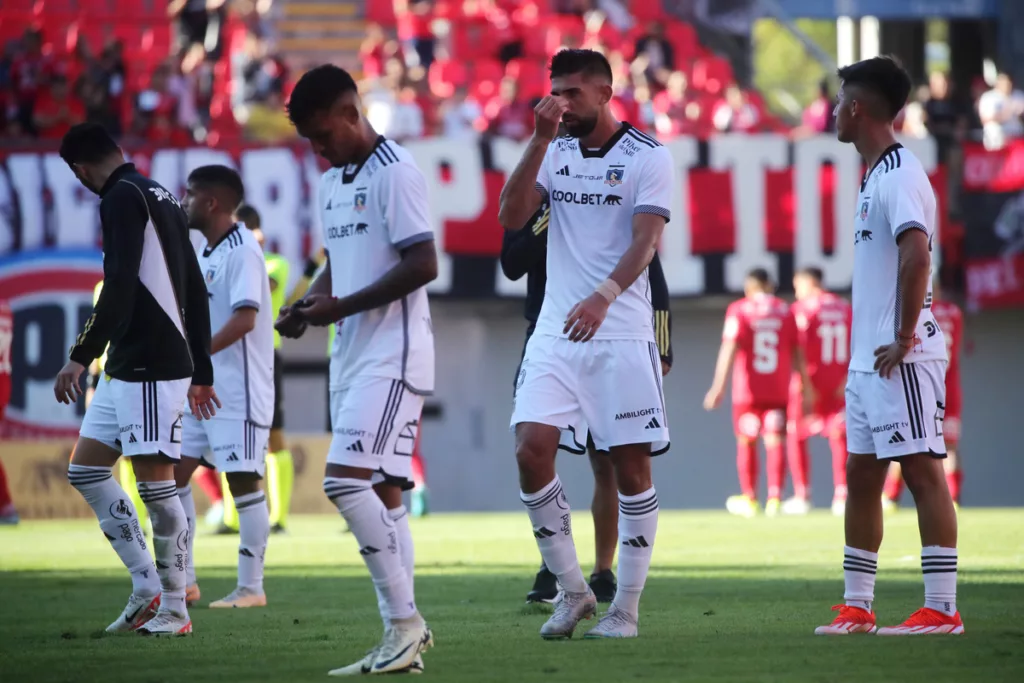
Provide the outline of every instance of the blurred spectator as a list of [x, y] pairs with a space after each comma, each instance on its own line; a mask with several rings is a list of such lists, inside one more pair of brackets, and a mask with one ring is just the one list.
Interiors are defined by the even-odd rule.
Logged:
[[367, 36], [360, 45], [359, 52], [359, 61], [362, 66], [364, 78], [377, 78], [382, 75], [384, 63], [386, 58], [385, 51], [386, 38], [382, 26], [371, 22], [366, 28]]
[[644, 73], [648, 80], [659, 85], [659, 89], [665, 85], [671, 72], [675, 69], [675, 59], [672, 44], [664, 37], [664, 26], [658, 22], [652, 22], [648, 25], [647, 32], [636, 41], [635, 48], [635, 60], [642, 68]]
[[63, 75], [57, 75], [52, 78], [48, 90], [40, 93], [37, 100], [34, 111], [34, 127], [40, 138], [59, 141], [72, 126], [85, 120], [85, 110], [81, 103], [71, 95], [70, 87]]
[[[658, 136], [669, 138], [676, 137], [688, 133], [694, 122], [687, 117], [687, 106], [693, 101], [688, 95], [688, 79], [682, 71], [676, 71], [669, 76], [665, 90], [655, 95], [653, 102], [655, 129]], [[695, 113], [691, 107], [690, 113]]]
[[167, 11], [169, 17], [177, 18], [178, 42], [178, 53], [186, 51], [194, 45], [201, 45], [212, 61], [219, 59], [223, 43], [223, 31], [227, 16], [227, 0], [170, 0]]
[[819, 134], [835, 132], [835, 118], [834, 114], [836, 103], [830, 92], [828, 79], [823, 79], [819, 84], [819, 90], [818, 95], [805, 109], [802, 116], [801, 134]]
[[534, 115], [533, 108], [530, 103], [520, 98], [519, 88], [517, 82], [510, 78], [506, 78], [501, 81], [498, 96], [486, 105], [484, 112], [484, 116], [488, 123], [487, 130], [490, 134], [508, 138], [519, 141], [524, 140], [532, 134], [534, 125]]
[[252, 140], [268, 144], [276, 144], [296, 137], [296, 132], [285, 111], [282, 96], [276, 92], [270, 94], [264, 101], [254, 102], [246, 108], [245, 118], [239, 118], [239, 122], [244, 124], [244, 133], [246, 138]]
[[9, 76], [14, 95], [15, 118], [22, 130], [34, 134], [33, 109], [41, 88], [46, 86], [55, 69], [53, 60], [43, 53], [43, 40], [40, 31], [29, 27], [23, 34], [20, 52], [16, 53], [11, 62]]
[[405, 49], [405, 60], [408, 67], [420, 66], [427, 70], [433, 62], [436, 38], [433, 32], [434, 7], [432, 0], [421, 0], [415, 3], [408, 0], [394, 0], [395, 13], [398, 25], [398, 36]]
[[171, 74], [170, 65], [162, 64], [157, 66], [151, 76], [149, 86], [136, 96], [132, 129], [135, 134], [145, 136], [153, 121], [158, 116], [167, 117], [177, 124], [178, 105], [177, 98], [170, 93], [170, 78]]
[[746, 93], [736, 85], [731, 85], [726, 88], [724, 99], [715, 105], [712, 117], [714, 128], [722, 132], [755, 132], [760, 122], [760, 114], [757, 108], [750, 103]]
[[902, 132], [910, 137], [919, 138], [924, 138], [928, 136], [925, 108], [930, 96], [929, 87], [922, 85], [915, 90], [904, 110], [903, 117]]
[[1003, 146], [1008, 139], [1020, 137], [1024, 132], [1024, 93], [1014, 88], [1013, 82], [1008, 74], [1000, 73], [997, 78], [995, 87], [982, 95], [978, 102], [978, 110], [984, 133], [984, 142], [988, 148], [997, 148]]
[[957, 100], [951, 92], [948, 76], [942, 72], [933, 72], [929, 79], [929, 98], [925, 105], [925, 122], [928, 131], [936, 140], [940, 159], [946, 159], [951, 146], [957, 138], [962, 138], [967, 122], [967, 116], [962, 103]]
[[469, 140], [474, 139], [479, 135], [474, 125], [482, 115], [482, 111], [478, 103], [468, 97], [468, 90], [464, 87], [460, 87], [455, 90], [453, 97], [442, 102], [441, 109], [441, 116], [443, 124], [443, 136], [455, 140]]
[[192, 136], [183, 128], [175, 123], [168, 112], [157, 112], [150, 120], [146, 133], [146, 139], [158, 146], [187, 146], [194, 143]]

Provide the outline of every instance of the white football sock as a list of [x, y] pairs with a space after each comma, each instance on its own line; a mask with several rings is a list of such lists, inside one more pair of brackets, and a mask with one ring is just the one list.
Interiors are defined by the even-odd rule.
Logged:
[[188, 524], [188, 540], [186, 561], [186, 585], [189, 586], [197, 583], [194, 560], [194, 537], [196, 529], [196, 508], [190, 484], [176, 490], [182, 505]]
[[113, 480], [111, 467], [71, 465], [67, 468], [70, 484], [77, 489], [96, 514], [101, 530], [130, 573], [133, 584], [133, 591], [136, 595], [150, 597], [160, 594], [160, 582], [134, 507], [131, 499], [117, 481]]
[[[394, 523], [403, 567], [406, 572], [412, 590], [415, 596], [413, 580], [414, 570], [414, 556], [415, 552], [409, 524], [409, 516], [403, 504], [397, 508], [388, 510], [388, 514]], [[387, 603], [382, 593], [378, 589], [377, 593], [379, 610], [381, 615], [385, 634], [391, 625]]]
[[335, 505], [346, 521], [360, 547], [359, 552], [367, 566], [375, 586], [386, 602], [388, 617], [393, 621], [412, 618], [418, 615], [411, 585], [403, 565], [395, 526], [381, 500], [373, 490], [369, 480], [329, 477], [325, 477], [323, 486], [326, 495]]
[[843, 564], [844, 572], [845, 589], [844, 598], [847, 605], [853, 606], [872, 611], [878, 554], [844, 545], [844, 560]]
[[952, 617], [957, 611], [956, 603], [957, 569], [958, 556], [957, 549], [937, 546], [927, 546], [922, 549], [921, 562], [925, 588], [925, 607], [941, 612]]
[[162, 585], [161, 611], [169, 611], [179, 614], [186, 614], [185, 600], [187, 555], [188, 551], [188, 523], [173, 480], [149, 482], [138, 482], [139, 493], [148, 511], [152, 522], [154, 547], [157, 571]]
[[645, 584], [651, 561], [658, 523], [659, 504], [654, 487], [640, 494], [629, 496], [619, 493], [619, 520], [618, 524], [619, 538], [618, 583], [613, 603], [617, 608], [637, 617], [640, 597]]
[[578, 561], [571, 529], [571, 511], [557, 474], [550, 483], [534, 493], [521, 492], [520, 497], [527, 509], [539, 550], [546, 566], [556, 577], [564, 590], [578, 593], [587, 591], [588, 587]]
[[234, 497], [238, 518], [240, 539], [238, 565], [238, 585], [259, 593], [263, 592], [264, 559], [270, 531], [269, 512], [265, 494], [261, 491]]

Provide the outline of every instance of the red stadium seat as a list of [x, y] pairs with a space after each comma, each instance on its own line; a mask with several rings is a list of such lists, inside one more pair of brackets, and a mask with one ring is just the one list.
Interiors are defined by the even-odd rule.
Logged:
[[660, 20], [664, 15], [660, 0], [629, 0], [628, 7], [629, 11], [638, 22], [647, 22]]
[[692, 85], [696, 88], [712, 94], [720, 93], [728, 85], [733, 81], [733, 74], [729, 60], [713, 56], [700, 58], [694, 63]]
[[451, 60], [435, 60], [430, 67], [428, 74], [428, 81], [432, 93], [438, 98], [446, 98], [452, 95], [456, 86], [466, 85], [468, 81], [468, 70], [462, 62]]
[[389, 27], [394, 27], [396, 23], [393, 0], [367, 0], [365, 4], [365, 16], [368, 21]]

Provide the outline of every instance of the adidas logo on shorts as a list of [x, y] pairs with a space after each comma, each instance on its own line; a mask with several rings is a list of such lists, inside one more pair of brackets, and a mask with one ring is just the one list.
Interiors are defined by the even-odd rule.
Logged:
[[227, 461], [230, 462], [237, 462], [239, 459], [236, 453], [234, 452], [233, 452], [228, 456]]
[[646, 425], [645, 429], [660, 429], [661, 427], [660, 423], [656, 418], [652, 418]]
[[346, 448], [346, 451], [362, 453], [365, 452], [361, 440], [357, 440], [357, 441], [353, 443]]
[[128, 442], [131, 443], [137, 443], [137, 441], [136, 437], [133, 432], [130, 435]]
[[890, 444], [894, 444], [905, 443], [905, 438], [898, 432], [900, 431], [895, 431], [891, 437], [888, 442]]

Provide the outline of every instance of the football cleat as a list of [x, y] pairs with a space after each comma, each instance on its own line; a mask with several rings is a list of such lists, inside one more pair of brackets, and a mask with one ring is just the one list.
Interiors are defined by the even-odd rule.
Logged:
[[788, 515], [807, 515], [812, 508], [811, 502], [805, 498], [799, 498], [794, 496], [783, 502], [782, 507], [783, 514]]
[[615, 574], [609, 569], [598, 572], [592, 573], [590, 577], [589, 586], [594, 593], [598, 603], [612, 603], [617, 589]]
[[411, 619], [393, 622], [391, 627], [384, 636], [372, 665], [371, 674], [380, 674], [398, 672], [408, 669], [414, 664], [418, 655], [433, 646], [432, 632], [420, 616], [418, 615]]
[[638, 636], [638, 623], [637, 618], [612, 604], [606, 614], [600, 618], [596, 626], [584, 635], [584, 639], [623, 638], [634, 638]]
[[347, 666], [328, 671], [329, 676], [339, 677], [361, 675], [366, 675], [371, 673], [373, 663], [380, 648], [379, 644], [373, 648], [360, 660]]
[[765, 508], [765, 515], [769, 517], [775, 517], [780, 513], [781, 507], [781, 501], [777, 498], [769, 498], [766, 503]]
[[154, 596], [139, 596], [132, 594], [129, 599], [127, 605], [118, 619], [106, 628], [106, 632], [122, 632], [133, 631], [154, 617], [160, 605], [160, 595]]
[[542, 564], [541, 568], [536, 575], [533, 587], [526, 597], [526, 603], [554, 603], [558, 595], [557, 577]]
[[888, 497], [883, 495], [882, 500], [882, 509], [884, 514], [891, 514], [896, 512], [899, 507], [898, 503], [894, 500]]
[[831, 505], [831, 510], [833, 515], [839, 517], [845, 517], [846, 499], [838, 499], [834, 499]]
[[902, 624], [895, 626], [879, 628], [877, 632], [878, 636], [907, 636], [937, 634], [959, 635], [964, 633], [964, 626], [959, 613], [949, 616], [939, 611], [924, 607], [915, 612]]
[[750, 518], [757, 516], [759, 512], [759, 506], [757, 501], [744, 495], [735, 495], [727, 498], [726, 507], [731, 514], [743, 517]]
[[215, 609], [222, 608], [237, 608], [264, 607], [267, 603], [265, 593], [242, 587], [238, 587], [227, 596], [219, 600], [213, 602], [208, 606]]
[[186, 606], [192, 606], [200, 600], [201, 594], [198, 584], [193, 584], [186, 587], [186, 591], [185, 596]]
[[184, 636], [192, 633], [192, 623], [187, 613], [178, 613], [167, 610], [161, 610], [151, 619], [135, 630], [142, 635], [163, 636]]
[[570, 639], [579, 621], [592, 618], [596, 613], [597, 601], [593, 591], [588, 586], [586, 592], [577, 593], [566, 591], [562, 592], [552, 615], [541, 628], [540, 633], [542, 638], [550, 640]]
[[873, 633], [877, 630], [875, 613], [859, 607], [842, 604], [831, 607], [833, 611], [839, 612], [831, 624], [817, 627], [814, 635], [848, 635], [856, 633]]

